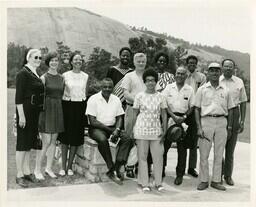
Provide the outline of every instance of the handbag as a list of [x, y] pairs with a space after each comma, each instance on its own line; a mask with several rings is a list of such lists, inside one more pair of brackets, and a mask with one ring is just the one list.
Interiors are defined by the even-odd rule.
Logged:
[[129, 153], [128, 159], [127, 162], [127, 166], [131, 166], [135, 165], [138, 161], [137, 148], [137, 147], [135, 144], [131, 149]]
[[35, 141], [35, 143], [33, 149], [37, 150], [41, 150], [42, 148], [42, 141], [39, 135], [38, 135]]

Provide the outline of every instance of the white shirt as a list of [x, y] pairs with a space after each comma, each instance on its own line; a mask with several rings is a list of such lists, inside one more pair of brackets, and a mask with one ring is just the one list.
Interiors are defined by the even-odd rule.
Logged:
[[199, 108], [201, 108], [201, 116], [214, 115], [223, 115], [227, 116], [228, 114], [228, 109], [235, 107], [234, 103], [228, 88], [227, 88], [221, 84], [216, 88], [213, 87], [209, 81], [198, 89], [196, 95], [195, 102], [195, 106]]
[[107, 126], [112, 126], [114, 125], [116, 121], [116, 117], [124, 114], [124, 110], [123, 110], [121, 101], [118, 97], [112, 94], [110, 96], [108, 102], [106, 102], [106, 101], [102, 95], [101, 91], [97, 93], [90, 97], [87, 103], [86, 115], [90, 115], [96, 117], [96, 121], [97, 120]]
[[192, 74], [188, 69], [187, 71], [187, 75], [188, 75], [186, 80], [185, 83], [192, 87], [194, 91], [195, 94], [197, 90], [200, 86], [202, 86], [206, 81], [206, 77], [203, 73], [196, 71], [195, 70]]
[[63, 100], [70, 101], [74, 101], [74, 102], [78, 101], [82, 101], [86, 100], [86, 88], [88, 79], [88, 75], [82, 71], [81, 71], [78, 73], [76, 73], [71, 70], [64, 73], [63, 74], [65, 85], [64, 93], [63, 96]]
[[229, 79], [227, 79], [223, 76], [225, 75], [221, 75], [219, 81], [220, 79], [220, 83], [224, 85], [229, 89], [230, 93], [231, 96], [236, 107], [237, 106], [241, 103], [244, 102], [248, 101], [247, 100], [247, 96], [245, 90], [244, 84], [242, 80], [242, 79], [238, 78], [240, 77], [233, 76]]
[[170, 108], [172, 112], [185, 113], [194, 105], [194, 91], [192, 87], [187, 84], [183, 84], [185, 85], [179, 90], [178, 89], [175, 81], [174, 83], [167, 85], [165, 89], [164, 89], [162, 93], [166, 98], [168, 107], [170, 107]]

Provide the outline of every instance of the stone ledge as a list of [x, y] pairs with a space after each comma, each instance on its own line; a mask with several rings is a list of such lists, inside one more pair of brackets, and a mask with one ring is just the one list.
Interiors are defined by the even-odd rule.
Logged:
[[[84, 175], [87, 179], [93, 183], [110, 181], [109, 180], [109, 178], [105, 175], [108, 170], [107, 166], [103, 158], [98, 150], [98, 146], [97, 142], [93, 140], [89, 137], [85, 135], [85, 140], [84, 145], [79, 147], [77, 151], [77, 155], [75, 159], [75, 162], [73, 166], [74, 171], [78, 173], [79, 174]], [[112, 156], [113, 162], [115, 162], [116, 153], [118, 149], [114, 147], [110, 147], [111, 152]]]

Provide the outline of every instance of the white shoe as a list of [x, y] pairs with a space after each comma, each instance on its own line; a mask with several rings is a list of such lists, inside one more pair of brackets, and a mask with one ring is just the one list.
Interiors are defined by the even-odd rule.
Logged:
[[45, 179], [42, 173], [40, 172], [38, 173], [34, 172], [35, 178], [38, 180], [45, 180]]
[[61, 176], [65, 176], [66, 174], [66, 173], [63, 169], [59, 171], [59, 175]]
[[70, 168], [67, 173], [70, 177], [71, 176], [75, 174], [74, 173]]
[[53, 172], [52, 170], [46, 169], [45, 168], [45, 173], [51, 177], [52, 178], [57, 178], [57, 177]]

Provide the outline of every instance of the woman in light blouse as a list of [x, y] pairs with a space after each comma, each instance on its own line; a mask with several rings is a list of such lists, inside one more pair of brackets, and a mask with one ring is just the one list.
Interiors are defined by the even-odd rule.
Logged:
[[[64, 124], [65, 131], [58, 137], [62, 145], [62, 168], [59, 173], [62, 176], [66, 175], [66, 172], [69, 175], [73, 175], [72, 166], [73, 161], [78, 147], [79, 146], [84, 144], [84, 127], [85, 119], [86, 101], [88, 86], [88, 75], [80, 70], [83, 62], [82, 56], [78, 53], [74, 53], [70, 58], [71, 70], [64, 73], [63, 74], [65, 86], [62, 104], [63, 108]], [[70, 145], [68, 164], [67, 159], [68, 149]]]

